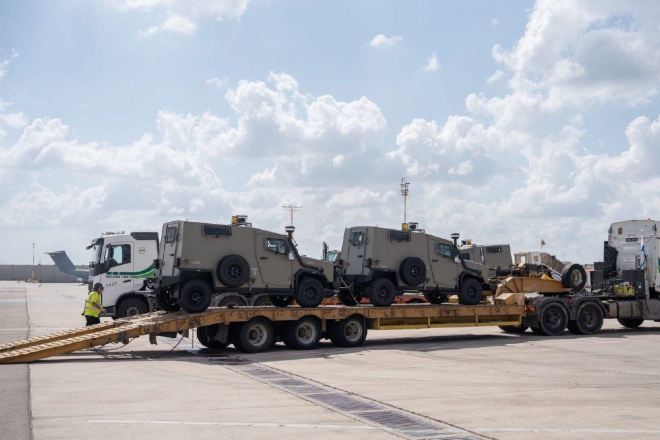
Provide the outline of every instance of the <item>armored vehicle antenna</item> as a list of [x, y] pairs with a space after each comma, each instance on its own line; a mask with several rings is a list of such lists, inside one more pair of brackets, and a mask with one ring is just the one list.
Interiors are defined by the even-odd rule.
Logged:
[[401, 181], [400, 188], [401, 186], [401, 194], [404, 198], [404, 224], [408, 223], [407, 222], [407, 197], [409, 193], [409, 189], [408, 188], [409, 184], [410, 183], [405, 181], [405, 176]]
[[303, 206], [286, 205], [282, 207], [290, 211], [290, 224], [293, 225], [293, 217], [294, 217], [293, 213], [299, 211], [302, 207]]

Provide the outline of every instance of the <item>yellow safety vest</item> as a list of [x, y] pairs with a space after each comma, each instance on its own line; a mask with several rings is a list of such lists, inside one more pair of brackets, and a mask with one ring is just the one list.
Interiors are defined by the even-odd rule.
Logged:
[[95, 308], [91, 303], [96, 303], [102, 307], [101, 296], [98, 292], [93, 290], [89, 293], [85, 303], [84, 315], [86, 316], [99, 317], [100, 310]]

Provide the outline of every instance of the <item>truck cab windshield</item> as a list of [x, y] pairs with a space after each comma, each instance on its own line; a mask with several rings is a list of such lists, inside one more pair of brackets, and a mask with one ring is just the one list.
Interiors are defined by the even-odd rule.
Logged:
[[91, 266], [93, 267], [93, 271], [92, 271], [94, 275], [100, 273], [101, 267], [101, 260], [104, 241], [102, 238], [98, 239], [91, 248], [92, 255], [91, 256]]

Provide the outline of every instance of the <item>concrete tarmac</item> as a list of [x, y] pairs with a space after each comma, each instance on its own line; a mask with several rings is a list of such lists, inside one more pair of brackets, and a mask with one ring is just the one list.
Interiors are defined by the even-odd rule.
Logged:
[[[223, 351], [202, 349], [195, 339], [172, 340], [160, 337], [155, 347], [143, 336], [126, 346], [115, 345], [22, 365], [0, 365], [0, 439], [141, 438], [145, 439], [212, 438], [264, 439], [313, 437], [317, 439], [462, 438], [533, 439], [614, 438], [641, 439], [660, 437], [660, 376], [658, 372], [660, 325], [646, 322], [637, 330], [624, 329], [614, 320], [607, 320], [601, 333], [595, 336], [538, 337], [530, 333], [511, 335], [491, 327], [386, 331], [371, 331], [363, 348], [340, 349], [325, 341], [314, 351], [291, 351], [279, 343], [266, 353], [246, 355], [229, 348]], [[0, 342], [5, 342], [85, 325], [81, 314], [86, 287], [70, 284], [42, 285], [0, 282]]]

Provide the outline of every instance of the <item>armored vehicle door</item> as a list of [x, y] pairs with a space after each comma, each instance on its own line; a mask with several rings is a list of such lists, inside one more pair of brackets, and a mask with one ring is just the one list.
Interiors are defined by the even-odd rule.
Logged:
[[295, 260], [290, 258], [290, 250], [285, 238], [280, 236], [275, 236], [264, 234], [256, 235], [256, 253], [262, 280], [264, 285], [275, 288], [287, 288], [293, 284], [293, 264]]
[[104, 251], [103, 265], [106, 272], [100, 276], [100, 281], [104, 286], [104, 303], [107, 303], [106, 298], [115, 300], [121, 294], [132, 290], [134, 273], [133, 252], [133, 243], [127, 242], [115, 242], [106, 244]]
[[347, 267], [346, 270], [347, 274], [355, 275], [362, 274], [365, 268], [364, 266], [364, 262], [366, 250], [367, 234], [367, 228], [352, 228], [348, 236], [348, 246], [342, 246], [342, 249], [346, 248], [347, 250], [345, 257]]
[[428, 243], [429, 260], [431, 268], [432, 277], [428, 287], [436, 286], [442, 288], [454, 288], [457, 284], [457, 275], [458, 265], [455, 261], [456, 255], [451, 244], [445, 241], [429, 238]]
[[177, 222], [172, 222], [164, 225], [162, 234], [160, 254], [161, 256], [161, 276], [171, 276], [175, 275], [174, 270], [174, 261], [177, 255], [177, 248], [179, 243], [181, 225]]

